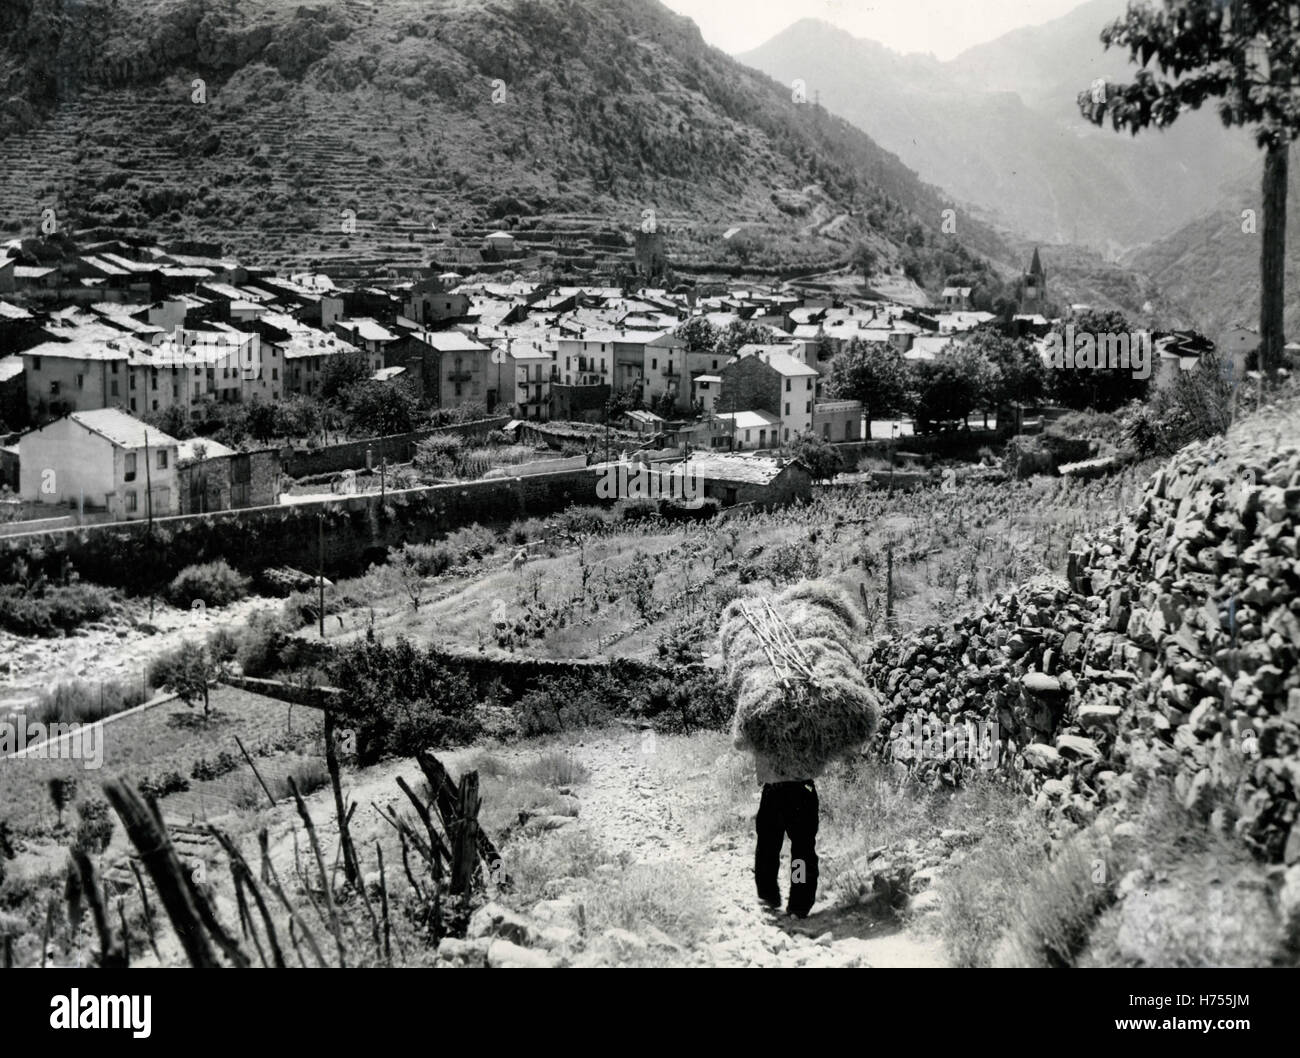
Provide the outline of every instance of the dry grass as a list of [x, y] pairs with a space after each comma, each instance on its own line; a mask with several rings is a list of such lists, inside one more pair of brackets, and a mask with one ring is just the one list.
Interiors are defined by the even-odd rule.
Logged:
[[511, 905], [526, 909], [547, 895], [547, 884], [557, 879], [574, 878], [592, 878], [598, 866], [618, 863], [590, 828], [578, 824], [556, 831], [533, 835], [519, 835], [510, 839], [500, 850], [508, 865], [514, 889], [509, 898]]
[[537, 758], [516, 767], [515, 773], [523, 778], [532, 780], [549, 787], [571, 786], [584, 782], [590, 777], [590, 772], [571, 751], [556, 749], [544, 750]]
[[686, 864], [665, 862], [627, 866], [620, 874], [603, 877], [585, 904], [589, 931], [596, 932], [615, 927], [641, 934], [651, 927], [684, 947], [697, 943], [713, 923], [716, 910], [705, 887], [701, 886], [697, 872]]

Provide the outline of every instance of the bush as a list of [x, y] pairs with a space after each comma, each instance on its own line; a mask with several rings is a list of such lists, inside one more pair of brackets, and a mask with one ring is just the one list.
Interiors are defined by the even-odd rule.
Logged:
[[98, 620], [112, 613], [118, 596], [110, 590], [96, 585], [77, 582], [65, 585], [39, 584], [31, 587], [20, 584], [0, 585], [0, 627], [17, 635], [54, 636], [60, 631], [70, 632], [88, 622]]
[[586, 781], [590, 776], [589, 770], [571, 754], [558, 750], [549, 750], [544, 752], [536, 759], [516, 768], [515, 772], [518, 776], [533, 780], [547, 787], [571, 786]]
[[658, 515], [669, 522], [698, 521], [706, 521], [715, 517], [721, 511], [721, 504], [719, 500], [712, 498], [701, 499], [695, 507], [674, 499], [664, 498], [659, 501]]
[[106, 681], [97, 683], [83, 680], [58, 682], [42, 692], [39, 701], [28, 713], [28, 718], [44, 724], [68, 722], [86, 723], [132, 708], [146, 700], [147, 690], [140, 682]]
[[112, 838], [114, 823], [107, 801], [100, 799], [81, 801], [77, 806], [79, 821], [74, 839], [75, 847], [90, 854], [99, 854], [106, 850]]
[[187, 566], [178, 573], [167, 588], [165, 594], [169, 602], [183, 608], [192, 606], [194, 600], [202, 600], [206, 606], [221, 607], [247, 596], [251, 579], [235, 571], [223, 557], [211, 562]]
[[479, 702], [465, 676], [442, 665], [432, 650], [422, 650], [401, 636], [390, 646], [371, 641], [352, 642], [337, 652], [328, 675], [331, 683], [348, 693], [347, 715], [356, 723], [358, 764], [371, 764], [387, 756], [408, 756], [427, 747], [470, 742], [480, 733], [474, 710]]
[[553, 519], [557, 529], [574, 536], [591, 535], [607, 528], [613, 524], [615, 517], [614, 513], [603, 508], [571, 505]]
[[496, 535], [489, 529], [475, 523], [467, 527], [459, 529], [449, 534], [446, 542], [459, 562], [469, 559], [481, 559], [492, 553], [496, 546]]
[[457, 557], [453, 549], [446, 541], [433, 543], [421, 544], [406, 543], [401, 549], [392, 548], [389, 552], [389, 563], [408, 563], [416, 575], [423, 577], [439, 575], [453, 566]]
[[1171, 455], [1186, 444], [1224, 434], [1231, 422], [1233, 389], [1226, 366], [1214, 352], [1201, 355], [1194, 370], [1178, 372], [1172, 385], [1164, 389], [1158, 389], [1147, 405], [1133, 403], [1124, 414], [1122, 433], [1125, 444], [1142, 457]]
[[509, 544], [513, 546], [521, 545], [544, 538], [547, 523], [537, 518], [528, 518], [514, 521], [507, 531], [506, 538]]
[[460, 461], [464, 445], [463, 439], [456, 433], [443, 433], [431, 435], [418, 443], [412, 462], [413, 467], [424, 476], [431, 478], [445, 478], [453, 476]]
[[250, 616], [246, 624], [238, 631], [235, 660], [244, 675], [252, 677], [263, 677], [271, 675], [281, 667], [281, 649], [283, 642], [293, 630], [290, 619], [283, 613], [260, 611]]
[[621, 521], [633, 523], [653, 519], [659, 515], [659, 506], [656, 500], [649, 499], [625, 499], [617, 502], [614, 508], [614, 516]]
[[189, 781], [177, 771], [173, 770], [154, 776], [147, 777], [139, 782], [139, 788], [142, 794], [160, 799], [172, 793], [189, 791], [190, 786]]
[[196, 761], [191, 771], [191, 778], [200, 781], [211, 781], [238, 769], [242, 761], [230, 751], [226, 750], [221, 752], [212, 760], [203, 757]]

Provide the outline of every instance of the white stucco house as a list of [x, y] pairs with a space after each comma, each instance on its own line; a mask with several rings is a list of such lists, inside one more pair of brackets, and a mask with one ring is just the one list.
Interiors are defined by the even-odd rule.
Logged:
[[83, 504], [86, 509], [102, 509], [123, 520], [179, 514], [179, 499], [176, 478], [180, 442], [113, 407], [90, 411], [74, 412], [24, 435], [20, 440], [20, 495], [24, 500], [50, 504]]

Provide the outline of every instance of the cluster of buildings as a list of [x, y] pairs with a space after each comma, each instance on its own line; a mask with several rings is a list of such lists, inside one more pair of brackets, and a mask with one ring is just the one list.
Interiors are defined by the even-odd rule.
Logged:
[[[717, 451], [777, 449], [808, 433], [836, 443], [862, 440], [863, 408], [857, 401], [831, 400], [824, 386], [833, 357], [852, 341], [882, 343], [908, 359], [932, 359], [994, 316], [971, 309], [969, 287], [948, 287], [933, 310], [880, 301], [853, 301], [794, 289], [652, 288], [547, 285], [528, 281], [467, 283], [454, 271], [398, 283], [340, 288], [326, 274], [281, 275], [219, 256], [112, 241], [89, 245], [55, 267], [22, 267], [0, 247], [0, 418], [10, 427], [35, 424], [22, 443], [27, 451], [57, 433], [97, 447], [104, 438], [144, 438], [124, 423], [165, 411], [201, 422], [211, 404], [321, 397], [331, 359], [358, 355], [369, 378], [408, 384], [426, 407], [448, 409], [472, 404], [517, 420], [606, 421], [612, 395], [625, 393], [641, 406], [614, 425], [674, 443]], [[768, 339], [727, 353], [688, 347], [682, 325], [698, 317], [723, 333], [736, 324], [765, 328]], [[1022, 282], [1025, 297], [1015, 326], [1030, 337], [1046, 335], [1047, 278], [1036, 251]], [[210, 486], [164, 480], [168, 467], [156, 466], [166, 499], [145, 506], [175, 514], [208, 504]], [[268, 490], [238, 488], [258, 477], [237, 459], [214, 494], [240, 506]], [[108, 502], [128, 518], [144, 511], [121, 468]], [[12, 443], [4, 449], [23, 470], [8, 482], [26, 496], [35, 486]], [[1180, 365], [1189, 351], [1181, 340], [1169, 342], [1161, 357]], [[154, 433], [155, 458], [166, 458], [181, 443]], [[114, 455], [124, 468], [132, 448], [123, 441]], [[507, 258], [517, 250], [501, 245], [492, 254]]]

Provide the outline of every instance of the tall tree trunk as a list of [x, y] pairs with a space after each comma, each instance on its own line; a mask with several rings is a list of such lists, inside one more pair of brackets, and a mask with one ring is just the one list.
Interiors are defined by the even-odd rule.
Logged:
[[1263, 244], [1261, 255], [1261, 291], [1259, 367], [1271, 380], [1281, 363], [1284, 340], [1284, 303], [1286, 206], [1288, 171], [1289, 137], [1282, 133], [1278, 140], [1270, 144], [1265, 157], [1262, 186], [1262, 203], [1264, 215]]

